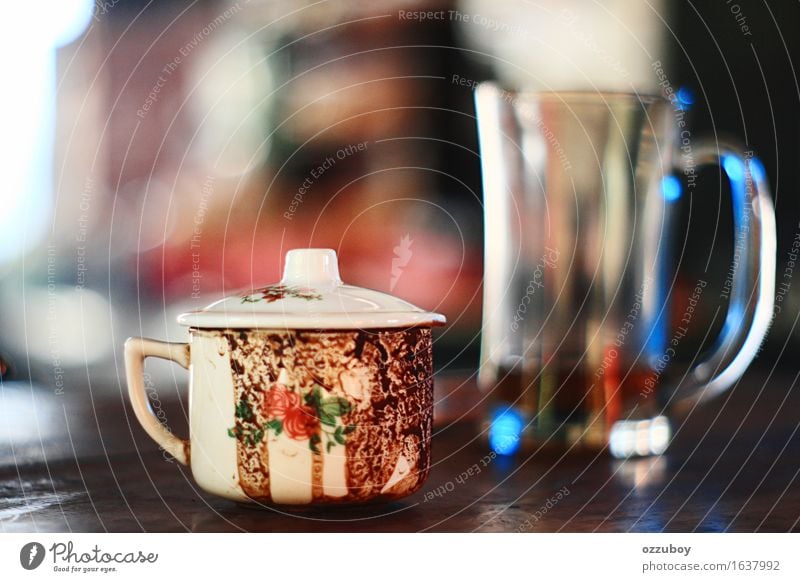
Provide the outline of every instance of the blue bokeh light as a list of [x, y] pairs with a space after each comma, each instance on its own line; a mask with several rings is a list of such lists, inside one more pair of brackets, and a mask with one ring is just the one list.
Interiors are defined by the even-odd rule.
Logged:
[[520, 447], [521, 436], [525, 425], [524, 418], [519, 412], [510, 407], [498, 409], [492, 414], [492, 419], [489, 431], [489, 443], [492, 450], [499, 455], [513, 455]]
[[682, 194], [682, 186], [678, 178], [673, 175], [668, 175], [663, 178], [661, 184], [662, 194], [665, 200], [669, 202], [673, 202], [679, 199]]
[[682, 110], [689, 110], [695, 102], [695, 96], [693, 91], [687, 86], [683, 86], [678, 89], [676, 96], [678, 107]]
[[739, 157], [731, 155], [724, 155], [722, 158], [722, 164], [725, 171], [731, 181], [737, 183], [737, 185], [743, 182], [745, 174], [745, 168], [743, 162]]

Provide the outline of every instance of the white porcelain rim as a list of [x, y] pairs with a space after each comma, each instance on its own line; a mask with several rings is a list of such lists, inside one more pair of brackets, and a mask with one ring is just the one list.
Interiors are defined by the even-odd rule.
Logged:
[[342, 312], [313, 314], [308, 312], [260, 313], [230, 313], [195, 311], [180, 315], [177, 320], [179, 324], [200, 329], [298, 329], [331, 330], [429, 327], [446, 325], [445, 315], [427, 312], [395, 312], [357, 313], [350, 315]]

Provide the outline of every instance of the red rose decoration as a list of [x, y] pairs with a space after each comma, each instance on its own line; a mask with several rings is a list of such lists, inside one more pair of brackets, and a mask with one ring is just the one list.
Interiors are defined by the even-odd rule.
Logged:
[[309, 406], [302, 406], [288, 409], [285, 414], [283, 429], [290, 438], [297, 440], [303, 440], [308, 439], [317, 432], [319, 425], [319, 421], [313, 408]]
[[273, 419], [284, 420], [288, 410], [300, 406], [300, 395], [290, 390], [284, 385], [276, 383], [271, 389], [266, 392], [262, 405], [263, 413], [268, 419]]

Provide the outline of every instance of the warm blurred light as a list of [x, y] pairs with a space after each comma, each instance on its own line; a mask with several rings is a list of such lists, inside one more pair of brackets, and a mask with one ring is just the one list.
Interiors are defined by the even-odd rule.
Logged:
[[[40, 0], [34, 4], [26, 2], [12, 2], [4, 3], [3, 14], [5, 25], [1, 42], [19, 46], [25, 44], [30, 44], [54, 49], [74, 41], [86, 28], [93, 15], [94, 4], [93, 0]], [[19, 56], [21, 52], [17, 51], [14, 55]]]
[[[26, 285], [24, 305], [17, 305], [3, 315], [8, 324], [4, 329], [5, 339], [17, 351], [28, 354], [33, 360], [50, 363], [53, 367], [80, 366], [90, 364], [108, 355], [113, 347], [111, 323], [113, 319], [110, 306], [107, 300], [97, 293], [86, 289], [78, 290], [68, 285], [53, 285], [46, 287]], [[14, 305], [9, 301], [5, 301], [5, 305]]]
[[671, 437], [671, 430], [668, 419], [662, 415], [652, 419], [635, 421], [631, 420], [617, 421], [612, 427], [609, 439], [609, 446], [611, 454], [617, 458], [623, 458], [639, 456], [657, 455], [663, 453], [666, 449]]
[[6, 25], [0, 39], [0, 67], [7, 82], [0, 96], [0, 125], [3, 129], [0, 145], [0, 170], [4, 183], [0, 193], [0, 263], [18, 256], [43, 237], [53, 206], [53, 195], [51, 190], [52, 156], [55, 112], [55, 49], [75, 39], [85, 28], [91, 17], [93, 4], [90, 0], [44, 0], [35, 4], [18, 2], [4, 5], [3, 19]]
[[[44, 397], [50, 392], [43, 387], [21, 382], [5, 382], [0, 379], [0, 458], [4, 462], [30, 460], [27, 456], [31, 445], [41, 445], [43, 441], [55, 437], [60, 430], [56, 421], [60, 410], [53, 399]], [[8, 454], [13, 458], [5, 458]], [[20, 458], [14, 458], [17, 454]]]
[[43, 0], [36, 3], [41, 10], [36, 12], [36, 27], [52, 40], [54, 48], [68, 44], [74, 41], [83, 33], [92, 17], [94, 5], [93, 0]]
[[251, 171], [263, 164], [270, 150], [271, 140], [264, 140], [264, 120], [268, 118], [273, 100], [268, 98], [274, 86], [271, 70], [264, 61], [261, 42], [257, 37], [244, 35], [232, 27], [219, 30], [209, 39], [206, 50], [192, 60], [194, 82], [189, 103], [200, 122], [196, 139], [192, 145], [200, 163], [212, 169], [215, 175], [237, 175]]
[[641, 459], [629, 459], [622, 461], [616, 461], [615, 476], [626, 486], [634, 489], [637, 493], [648, 487], [660, 485], [664, 481], [667, 465], [665, 458], [661, 456]]
[[502, 2], [495, 0], [460, 0], [458, 5], [461, 12], [471, 18], [454, 20], [456, 30], [470, 49], [477, 49], [477, 55], [492, 55], [491, 64], [501, 84], [531, 90], [560, 90], [655, 91], [657, 79], [653, 72], [653, 63], [667, 59], [666, 27], [660, 15], [665, 12], [666, 1], [633, 2], [622, 0], [591, 2], [580, 0], [538, 0], [534, 2]]

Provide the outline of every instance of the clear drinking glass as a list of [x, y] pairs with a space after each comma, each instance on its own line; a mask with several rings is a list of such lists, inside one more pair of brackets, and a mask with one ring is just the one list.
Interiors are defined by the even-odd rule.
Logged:
[[[671, 437], [667, 411], [722, 392], [738, 379], [752, 360], [768, 328], [773, 304], [775, 260], [775, 220], [763, 167], [753, 155], [731, 141], [691, 137], [679, 110], [663, 98], [620, 93], [515, 93], [486, 82], [476, 90], [485, 208], [484, 316], [479, 381], [492, 406], [486, 428], [492, 448], [498, 453], [512, 453], [525, 442], [610, 448], [619, 457], [662, 453]], [[698, 358], [676, 386], [663, 380], [688, 327], [671, 325], [671, 286], [674, 274], [669, 254], [682, 187], [681, 173], [691, 188], [699, 168], [708, 164], [720, 164], [731, 183], [735, 254], [730, 276], [723, 286], [729, 294], [729, 307], [722, 331], [710, 351]], [[706, 285], [700, 280], [688, 301], [696, 304]]]

